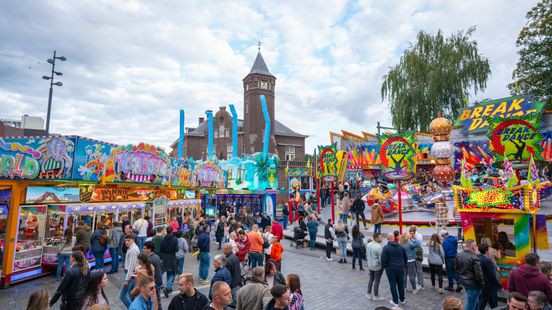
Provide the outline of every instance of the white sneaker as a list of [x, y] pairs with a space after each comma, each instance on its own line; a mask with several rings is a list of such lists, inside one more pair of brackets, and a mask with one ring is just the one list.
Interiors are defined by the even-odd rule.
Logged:
[[380, 296], [374, 296], [371, 298], [375, 301], [382, 301], [386, 299]]
[[412, 291], [413, 296], [414, 295], [418, 294], [419, 290], [417, 289], [416, 289]]
[[420, 291], [424, 291], [425, 289], [422, 285], [421, 287], [417, 287], [417, 290]]
[[400, 301], [401, 304], [406, 304], [406, 300], [402, 300], [404, 301]]
[[442, 288], [439, 288], [439, 293], [441, 294], [445, 293], [444, 292]]
[[333, 259], [331, 258], [326, 258], [327, 261], [333, 261]]
[[366, 294], [367, 299], [370, 299], [368, 300], [372, 299], [372, 296], [370, 294]]
[[390, 300], [390, 304], [394, 307], [398, 307], [398, 304], [394, 303], [393, 300]]

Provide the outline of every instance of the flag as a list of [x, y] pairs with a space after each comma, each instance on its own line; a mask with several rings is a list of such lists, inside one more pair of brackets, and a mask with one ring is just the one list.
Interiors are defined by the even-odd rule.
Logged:
[[289, 175], [289, 161], [286, 161], [285, 176], [288, 177]]
[[533, 157], [531, 154], [530, 166], [529, 164], [527, 180], [530, 184], [535, 185], [538, 183], [539, 179], [538, 170]]
[[465, 158], [463, 158], [461, 164], [461, 175], [460, 180], [462, 187], [469, 189], [472, 189], [472, 185], [470, 179], [466, 177], [466, 162]]
[[517, 185], [519, 180], [518, 179], [516, 174], [513, 169], [512, 165], [506, 157], [505, 156], [504, 166], [504, 170], [507, 181], [506, 188], [509, 189]]

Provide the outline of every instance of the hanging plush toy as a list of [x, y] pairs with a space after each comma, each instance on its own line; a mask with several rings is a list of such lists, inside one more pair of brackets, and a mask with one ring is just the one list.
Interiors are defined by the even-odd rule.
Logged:
[[36, 239], [38, 238], [37, 231], [38, 223], [38, 219], [36, 216], [32, 216], [27, 219], [26, 223], [26, 227], [23, 231], [26, 239]]

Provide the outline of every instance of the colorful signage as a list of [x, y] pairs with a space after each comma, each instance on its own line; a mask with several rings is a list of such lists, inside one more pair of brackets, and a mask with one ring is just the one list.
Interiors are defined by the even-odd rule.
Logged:
[[507, 119], [497, 118], [488, 118], [489, 128], [487, 136], [491, 142], [491, 149], [495, 157], [495, 162], [502, 162], [506, 159], [513, 162], [529, 162], [532, 155], [537, 160], [542, 160], [542, 147], [540, 143], [543, 137], [538, 129], [540, 125], [540, 114], [532, 114], [522, 117], [516, 117]]
[[540, 114], [545, 104], [541, 102], [534, 102], [528, 97], [517, 96], [485, 102], [473, 107], [469, 107], [463, 110], [455, 124], [455, 127], [463, 127], [463, 132], [473, 132], [485, 130], [488, 126], [487, 118], [500, 118], [519, 117], [531, 114]]
[[375, 143], [365, 143], [359, 144], [353, 143], [349, 143], [346, 148], [348, 155], [348, 167], [354, 167], [354, 169], [379, 169], [380, 167], [379, 148], [379, 144]]
[[211, 187], [220, 188], [224, 187], [225, 179], [222, 171], [218, 165], [214, 162], [207, 161], [199, 164], [196, 166], [193, 172], [193, 183], [198, 186], [207, 187]]
[[53, 186], [43, 187], [38, 187], [28, 186], [26, 194], [26, 199], [25, 203], [30, 204], [60, 203], [67, 202], [79, 202], [79, 188], [67, 187], [57, 187]]
[[102, 181], [113, 182], [113, 181], [135, 183], [166, 184], [168, 181], [170, 160], [165, 152], [161, 149], [151, 145], [141, 143], [136, 146], [133, 145], [121, 146], [111, 150], [112, 155], [108, 160], [105, 168], [105, 172]]
[[397, 180], [410, 178], [415, 174], [416, 164], [415, 158], [417, 153], [417, 146], [416, 137], [413, 132], [406, 132], [405, 134], [383, 135], [378, 136], [380, 144], [380, 148], [379, 155], [381, 163], [383, 167], [383, 176], [390, 180]]
[[522, 185], [511, 189], [495, 188], [480, 190], [473, 190], [457, 186], [453, 186], [454, 200], [456, 208], [462, 211], [471, 212], [489, 212], [489, 211], [501, 213], [528, 213], [536, 211], [540, 208], [540, 198], [534, 194], [534, 188], [530, 185]]
[[70, 179], [73, 165], [73, 155], [75, 147], [75, 139], [61, 136], [52, 136], [45, 138], [0, 138], [0, 178], [19, 179]]
[[475, 204], [476, 206], [484, 208], [493, 207], [510, 204], [510, 198], [513, 194], [500, 188], [494, 188], [492, 189], [471, 192], [468, 199], [467, 204]]
[[337, 180], [338, 170], [338, 160], [337, 155], [336, 142], [331, 145], [327, 146], [318, 146], [319, 158], [319, 162], [318, 167], [319, 171], [319, 175], [322, 181], [327, 182], [333, 182]]

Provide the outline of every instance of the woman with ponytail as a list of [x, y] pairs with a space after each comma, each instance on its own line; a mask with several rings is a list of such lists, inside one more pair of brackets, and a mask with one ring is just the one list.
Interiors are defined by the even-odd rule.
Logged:
[[65, 310], [78, 310], [80, 303], [85, 291], [89, 277], [89, 266], [85, 256], [82, 251], [73, 251], [70, 260], [70, 267], [58, 288], [49, 303], [51, 308], [61, 296], [61, 302], [60, 309]]

